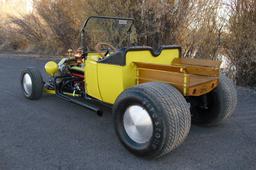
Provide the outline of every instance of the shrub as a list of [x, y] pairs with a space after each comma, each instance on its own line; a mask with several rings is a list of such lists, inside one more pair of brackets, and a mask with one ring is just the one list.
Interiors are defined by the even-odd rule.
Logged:
[[237, 1], [233, 3], [232, 9], [232, 13], [229, 24], [229, 32], [226, 37], [225, 44], [226, 53], [235, 67], [236, 75], [235, 73], [235, 78], [238, 85], [247, 86], [245, 85], [252, 86], [256, 86], [256, 36], [255, 32], [256, 24], [256, 1], [251, 0], [243, 1]]

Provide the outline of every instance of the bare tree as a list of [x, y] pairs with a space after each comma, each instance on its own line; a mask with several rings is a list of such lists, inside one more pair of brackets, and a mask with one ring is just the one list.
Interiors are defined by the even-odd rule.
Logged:
[[256, 26], [256, 0], [233, 0], [230, 7], [231, 11], [231, 16], [229, 22], [229, 31], [226, 37], [224, 46], [227, 57], [228, 56], [235, 68], [236, 73], [235, 78], [238, 85], [244, 85], [255, 86], [256, 82], [256, 36], [255, 32]]
[[[183, 56], [187, 57], [210, 58], [216, 58], [220, 44], [220, 36], [222, 33], [222, 27], [218, 22], [217, 16], [220, 0], [160, 0], [103, 0], [78, 0], [74, 1], [64, 0], [39, 0], [35, 2], [35, 11], [34, 16], [26, 16], [13, 22], [19, 29], [18, 33], [23, 34], [28, 44], [35, 44], [35, 39], [39, 42], [48, 42], [46, 48], [56, 49], [60, 52], [68, 48], [77, 46], [77, 37], [80, 26], [85, 18], [90, 15], [126, 16], [135, 18], [135, 26], [137, 31], [136, 38], [138, 41], [138, 45], [146, 45], [153, 46], [156, 50], [161, 45], [174, 44], [178, 44], [182, 46], [184, 50]], [[36, 17], [37, 21], [34, 20]]]

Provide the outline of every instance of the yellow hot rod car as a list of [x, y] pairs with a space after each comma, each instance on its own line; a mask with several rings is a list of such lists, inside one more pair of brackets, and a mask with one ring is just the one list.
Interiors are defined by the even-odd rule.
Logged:
[[[102, 111], [101, 107], [98, 103], [108, 106], [112, 108], [115, 130], [121, 142], [128, 150], [137, 155], [145, 157], [159, 157], [171, 151], [181, 144], [187, 136], [192, 122], [196, 124], [209, 126], [218, 124], [230, 117], [236, 107], [237, 99], [236, 90], [232, 81], [220, 73], [220, 61], [181, 58], [181, 46], [173, 45], [162, 46], [156, 50], [147, 46], [132, 45], [131, 40], [134, 20], [129, 18], [93, 16], [88, 18], [81, 28], [80, 37], [80, 48], [74, 53], [70, 50], [68, 55], [58, 62], [50, 61], [45, 64], [45, 70], [49, 77], [48, 81], [43, 81], [42, 75], [38, 69], [31, 67], [24, 69], [21, 75], [21, 86], [26, 98], [31, 99], [39, 99], [43, 93], [53, 94], [63, 99], [80, 105], [96, 112], [102, 116]], [[96, 35], [91, 36], [90, 31], [90, 26], [94, 32], [97, 29], [101, 29], [106, 32], [96, 31]], [[111, 45], [115, 42], [119, 43], [115, 46]], [[129, 45], [123, 46], [124, 42]]]

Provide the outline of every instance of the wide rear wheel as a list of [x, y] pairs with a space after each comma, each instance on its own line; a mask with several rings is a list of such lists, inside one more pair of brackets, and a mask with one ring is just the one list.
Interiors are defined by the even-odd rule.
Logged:
[[191, 124], [191, 117], [188, 104], [180, 92], [174, 87], [167, 84], [159, 83], [145, 83], [126, 90], [119, 96], [114, 105], [113, 110], [114, 123], [116, 132], [122, 144], [130, 151], [138, 156], [149, 157], [159, 157], [173, 150], [183, 142], [189, 132]]
[[236, 89], [233, 82], [228, 78], [226, 76], [222, 75], [220, 78], [220, 80], [219, 84], [216, 89], [205, 95], [200, 97], [194, 97], [187, 99], [190, 101], [191, 105], [192, 122], [199, 125], [213, 126], [217, 125], [221, 123], [225, 120], [231, 117], [236, 107], [237, 103], [237, 94]]

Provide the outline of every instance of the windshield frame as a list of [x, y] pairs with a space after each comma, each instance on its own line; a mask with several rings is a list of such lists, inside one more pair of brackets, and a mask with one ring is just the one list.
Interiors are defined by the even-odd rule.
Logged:
[[131, 30], [134, 25], [135, 20], [132, 18], [123, 17], [119, 17], [103, 16], [91, 16], [89, 17], [88, 17], [86, 21], [83, 24], [80, 31], [80, 48], [85, 49], [87, 49], [87, 47], [85, 47], [85, 36], [84, 38], [85, 34], [85, 29], [87, 25], [91, 19], [96, 19], [111, 20], [122, 20], [131, 21], [131, 24], [128, 30], [128, 34], [130, 29]]

